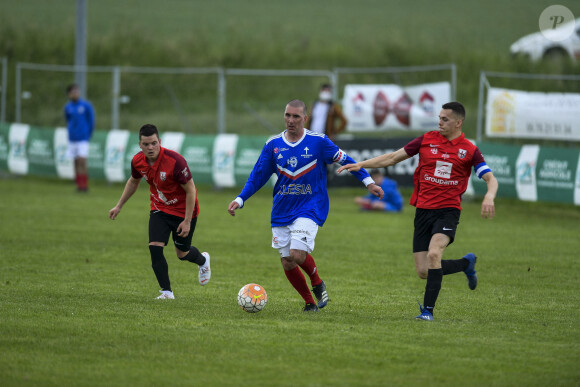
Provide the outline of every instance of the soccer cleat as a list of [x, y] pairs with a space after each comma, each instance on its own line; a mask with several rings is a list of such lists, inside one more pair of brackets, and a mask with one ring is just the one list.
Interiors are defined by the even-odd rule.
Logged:
[[319, 310], [318, 306], [316, 304], [308, 303], [304, 306], [303, 312], [318, 312]]
[[419, 303], [420, 311], [421, 312], [420, 315], [416, 316], [415, 319], [419, 320], [432, 321], [434, 320], [433, 316], [434, 315], [430, 312]]
[[158, 299], [173, 299], [175, 298], [173, 293], [172, 291], [160, 290], [161, 295], [155, 298]]
[[319, 285], [313, 286], [312, 292], [313, 292], [318, 302], [318, 308], [324, 308], [327, 304], [329, 300], [329, 299], [324, 281], [322, 281]]
[[198, 276], [200, 285], [206, 285], [210, 280], [211, 276], [210, 259], [210, 255], [206, 252], [202, 252], [201, 254], [206, 258], [206, 262], [201, 266], [199, 268], [199, 272]]
[[475, 266], [477, 258], [473, 253], [469, 253], [463, 257], [469, 261], [469, 265], [468, 265], [467, 269], [463, 270], [467, 278], [468, 283], [468, 287], [472, 290], [473, 290], [477, 287], [478, 281], [477, 274], [476, 276]]

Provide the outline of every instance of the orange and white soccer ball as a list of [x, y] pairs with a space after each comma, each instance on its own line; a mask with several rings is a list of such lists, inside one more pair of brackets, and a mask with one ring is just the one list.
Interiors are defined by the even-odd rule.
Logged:
[[254, 283], [250, 283], [242, 287], [238, 293], [238, 303], [241, 308], [246, 312], [253, 313], [261, 311], [265, 306], [267, 302], [267, 294], [264, 288], [259, 285]]

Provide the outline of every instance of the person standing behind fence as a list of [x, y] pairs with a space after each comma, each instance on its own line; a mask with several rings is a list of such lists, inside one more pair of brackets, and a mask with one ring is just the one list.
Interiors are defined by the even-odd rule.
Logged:
[[66, 89], [67, 94], [69, 101], [64, 108], [64, 112], [68, 130], [69, 143], [67, 156], [74, 159], [75, 179], [78, 192], [88, 192], [88, 169], [87, 162], [89, 151], [89, 142], [93, 132], [95, 124], [95, 115], [94, 110], [90, 102], [80, 98], [80, 90], [77, 84], [71, 84]]
[[337, 134], [343, 131], [347, 123], [347, 121], [339, 105], [332, 100], [332, 87], [328, 84], [323, 84], [320, 89], [318, 100], [313, 105], [310, 110], [310, 114], [307, 123], [306, 127], [310, 130], [316, 133], [326, 134], [333, 142]]

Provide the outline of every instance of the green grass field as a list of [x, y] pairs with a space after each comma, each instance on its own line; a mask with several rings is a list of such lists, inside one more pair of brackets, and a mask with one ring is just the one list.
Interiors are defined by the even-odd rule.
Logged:
[[[491, 221], [479, 218], [480, 200], [466, 201], [456, 242], [447, 250], [447, 258], [457, 258], [472, 250], [478, 255], [479, 287], [471, 292], [462, 273], [444, 278], [433, 324], [414, 320], [426, 284], [415, 275], [411, 249], [413, 208], [408, 206], [401, 215], [360, 213], [352, 202], [353, 196], [365, 192], [361, 189], [331, 190], [331, 213], [327, 223], [319, 232], [314, 253], [321, 276], [326, 281], [332, 302], [316, 316], [301, 313], [302, 301], [283, 275], [277, 252], [270, 248], [269, 212], [272, 192], [264, 188], [232, 219], [225, 209], [238, 190], [214, 190], [210, 187], [199, 187], [201, 213], [193, 243], [212, 254], [212, 281], [205, 287], [198, 286], [196, 266], [179, 261], [170, 248], [166, 250], [176, 300], [155, 300], [158, 288], [152, 271], [147, 246], [148, 192], [144, 184], [114, 222], [106, 217], [122, 192], [122, 186], [95, 182], [89, 195], [77, 195], [71, 182], [44, 179], [1, 178], [0, 231], [0, 378], [2, 386], [176, 386], [309, 385], [565, 386], [580, 385], [580, 332], [577, 316], [579, 277], [577, 270], [579, 207], [497, 199], [497, 218]], [[268, 292], [269, 302], [263, 312], [247, 315], [236, 304], [237, 290], [250, 281], [262, 284]]]

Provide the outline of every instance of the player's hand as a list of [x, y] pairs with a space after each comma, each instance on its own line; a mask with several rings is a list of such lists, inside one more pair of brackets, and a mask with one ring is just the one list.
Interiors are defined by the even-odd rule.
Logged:
[[228, 212], [231, 216], [235, 216], [235, 210], [239, 208], [239, 203], [234, 200], [234, 201], [231, 202], [228, 207]]
[[177, 229], [177, 232], [178, 236], [183, 237], [187, 237], [190, 231], [190, 222], [183, 220], [180, 224]]
[[357, 162], [356, 164], [348, 164], [340, 167], [337, 171], [337, 173], [341, 173], [342, 171], [346, 170], [350, 172], [355, 172], [360, 170], [361, 169], [360, 164], [359, 166]]
[[495, 214], [495, 210], [494, 201], [490, 199], [484, 197], [482, 204], [481, 216], [484, 218], [492, 219], [493, 218]]
[[381, 199], [384, 197], [384, 192], [381, 187], [376, 184], [373, 183], [368, 185], [367, 188], [369, 192], [378, 197]]
[[112, 208], [109, 212], [109, 218], [112, 220], [114, 220], [120, 212], [121, 210], [121, 208], [117, 207]]

